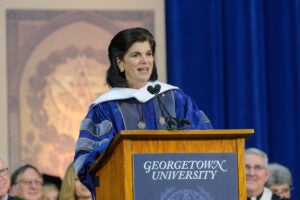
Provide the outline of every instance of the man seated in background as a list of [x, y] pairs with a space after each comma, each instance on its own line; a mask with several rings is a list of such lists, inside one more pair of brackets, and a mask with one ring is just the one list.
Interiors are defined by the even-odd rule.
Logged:
[[41, 200], [42, 196], [42, 190], [43, 178], [41, 174], [37, 168], [35, 166], [27, 164], [27, 165], [22, 166], [15, 170], [11, 177], [11, 184], [10, 195], [14, 197], [13, 199], [17, 199], [36, 200]]
[[268, 179], [269, 178], [268, 159], [267, 154], [262, 151], [256, 148], [249, 148], [245, 150], [245, 162], [246, 182], [247, 200], [276, 200], [283, 199], [278, 196], [279, 195], [273, 194], [271, 190], [265, 187], [264, 186]]
[[292, 180], [292, 176], [290, 170], [286, 167], [282, 165], [275, 163], [271, 163], [273, 164], [269, 164], [268, 167], [270, 171], [270, 175], [268, 180], [265, 185], [267, 187], [274, 193], [283, 198], [290, 199], [291, 197]]
[[0, 156], [0, 200], [7, 200], [9, 199], [8, 195], [8, 191], [10, 186], [10, 179], [8, 171], [8, 166], [3, 156], [1, 154]]

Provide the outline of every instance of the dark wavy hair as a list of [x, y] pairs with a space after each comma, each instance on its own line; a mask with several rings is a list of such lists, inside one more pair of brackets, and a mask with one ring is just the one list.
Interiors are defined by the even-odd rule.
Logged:
[[36, 167], [30, 164], [25, 164], [27, 165], [24, 165], [15, 170], [11, 176], [11, 186], [16, 185], [18, 180], [19, 175], [23, 174], [27, 169], [32, 169], [38, 174], [41, 179], [42, 180], [43, 180], [43, 176], [42, 175]]
[[[110, 66], [107, 72], [107, 76], [106, 80], [108, 84], [112, 87], [128, 87], [127, 81], [125, 77], [125, 73], [120, 71], [117, 62], [117, 58], [123, 61], [124, 56], [129, 48], [136, 42], [143, 42], [148, 41], [150, 45], [153, 55], [153, 57], [155, 53], [156, 43], [152, 34], [147, 30], [143, 28], [138, 27], [136, 28], [132, 28], [123, 30], [116, 34], [113, 38], [108, 48], [109, 58], [110, 62]], [[150, 81], [154, 81], [158, 79], [157, 68], [154, 60], [153, 65], [153, 69], [151, 75], [149, 79]]]

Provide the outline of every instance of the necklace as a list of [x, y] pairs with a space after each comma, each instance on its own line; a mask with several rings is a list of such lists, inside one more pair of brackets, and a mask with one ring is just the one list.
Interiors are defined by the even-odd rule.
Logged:
[[[141, 104], [138, 104], [136, 104], [140, 119], [139, 118], [138, 127], [140, 129], [145, 129], [146, 125], [145, 121], [144, 120], [143, 108]], [[140, 112], [139, 106], [140, 105], [141, 109], [141, 110]]]

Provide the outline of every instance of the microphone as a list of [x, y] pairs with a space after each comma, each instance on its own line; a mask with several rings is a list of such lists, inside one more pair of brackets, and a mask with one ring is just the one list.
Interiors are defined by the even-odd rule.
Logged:
[[160, 107], [167, 115], [165, 118], [167, 125], [167, 129], [170, 130], [182, 130], [184, 129], [184, 125], [191, 125], [192, 123], [188, 120], [185, 119], [172, 117], [171, 115], [166, 108], [160, 99], [160, 96], [158, 95], [161, 89], [161, 85], [157, 84], [154, 87], [150, 85], [147, 88], [148, 92], [154, 95], [157, 99]]
[[148, 92], [149, 92], [154, 95], [158, 95], [159, 91], [160, 93], [161, 86], [158, 84], [157, 83], [154, 87], [150, 85], [150, 86], [147, 87]]

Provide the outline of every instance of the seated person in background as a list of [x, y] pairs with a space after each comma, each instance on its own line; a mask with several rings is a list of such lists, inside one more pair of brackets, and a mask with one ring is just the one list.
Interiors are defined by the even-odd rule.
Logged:
[[268, 159], [267, 154], [262, 151], [256, 148], [249, 148], [245, 150], [245, 166], [246, 180], [246, 184], [247, 200], [277, 200], [281, 199], [278, 195], [274, 194], [271, 190], [265, 187], [264, 186], [268, 179], [269, 178]]
[[9, 199], [8, 192], [10, 185], [10, 179], [8, 170], [8, 166], [3, 156], [1, 154], [0, 157], [0, 200], [5, 200]]
[[59, 192], [59, 190], [57, 186], [53, 183], [45, 183], [42, 187], [43, 196], [42, 194], [42, 200], [58, 200]]
[[60, 177], [58, 176], [47, 174], [44, 173], [43, 176], [44, 183], [42, 187], [43, 195], [42, 199], [45, 200], [57, 200], [59, 196], [59, 192], [61, 187], [61, 183], [62, 181]]
[[42, 189], [43, 179], [41, 174], [38, 169], [34, 166], [29, 164], [27, 164], [20, 167], [16, 170], [13, 173], [11, 177], [11, 184], [10, 193], [14, 198], [12, 199], [16, 199], [37, 200], [41, 200], [42, 198]]
[[274, 193], [284, 198], [289, 199], [291, 198], [292, 177], [290, 170], [286, 167], [282, 165], [275, 163], [271, 163], [273, 164], [269, 164], [270, 175], [268, 180], [265, 185], [267, 187]]
[[67, 168], [63, 179], [59, 196], [59, 200], [92, 200], [92, 195], [90, 191], [80, 182], [76, 174], [75, 173], [73, 161]]

